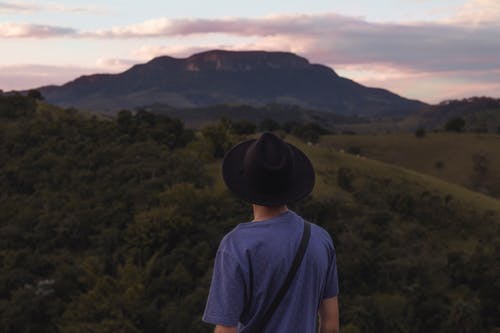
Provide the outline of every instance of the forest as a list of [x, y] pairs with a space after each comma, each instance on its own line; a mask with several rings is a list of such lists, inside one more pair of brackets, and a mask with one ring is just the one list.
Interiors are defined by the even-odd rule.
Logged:
[[[232, 196], [222, 185], [220, 170], [221, 157], [231, 146], [263, 129], [273, 129], [270, 121], [258, 125], [226, 118], [197, 130], [187, 129], [180, 120], [142, 110], [133, 112], [124, 110], [112, 119], [46, 104], [36, 94], [0, 96], [0, 333], [100, 332], [146, 333], [211, 332], [214, 328], [201, 321], [210, 282], [213, 260], [221, 237], [239, 223], [252, 220], [250, 206]], [[346, 333], [369, 332], [401, 332], [500, 333], [500, 205], [498, 200], [420, 173], [315, 145], [328, 132], [316, 124], [290, 124], [276, 132], [304, 150], [312, 160], [318, 175], [317, 187], [310, 196], [289, 208], [329, 231], [337, 251], [340, 289], [341, 332]]]

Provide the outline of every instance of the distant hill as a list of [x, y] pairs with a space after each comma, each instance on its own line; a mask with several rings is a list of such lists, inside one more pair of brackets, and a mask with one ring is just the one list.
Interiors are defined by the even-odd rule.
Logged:
[[111, 112], [126, 108], [130, 109], [155, 104], [164, 104], [179, 108], [190, 108], [212, 106], [221, 104], [263, 106], [271, 103], [297, 105], [304, 108], [320, 110], [346, 115], [360, 115], [364, 116], [383, 115], [405, 116], [421, 109], [427, 105], [419, 101], [406, 99], [383, 89], [365, 87], [353, 81], [339, 76], [331, 68], [317, 64], [312, 64], [306, 59], [291, 53], [281, 52], [247, 51], [242, 52], [214, 50], [198, 54], [182, 59], [165, 56], [158, 57], [144, 64], [136, 65], [121, 74], [98, 74], [80, 77], [61, 86], [47, 86], [38, 88], [48, 102], [63, 106]]
[[465, 120], [465, 132], [492, 133], [499, 133], [500, 129], [500, 99], [496, 98], [475, 96], [461, 99], [446, 100], [434, 105], [430, 105], [414, 113], [410, 114], [403, 118], [385, 117], [373, 118], [368, 121], [337, 123], [336, 129], [339, 131], [349, 131], [366, 134], [385, 133], [412, 132], [421, 127], [427, 130], [443, 130], [448, 120], [459, 117]]
[[457, 100], [446, 100], [415, 113], [409, 116], [401, 122], [401, 128], [414, 129], [418, 127], [423, 127], [429, 129], [437, 128], [442, 129], [445, 123], [450, 119], [455, 117], [459, 117], [464, 119], [466, 123], [466, 131], [487, 132], [497, 132], [500, 125], [500, 99], [488, 97], [471, 97]]

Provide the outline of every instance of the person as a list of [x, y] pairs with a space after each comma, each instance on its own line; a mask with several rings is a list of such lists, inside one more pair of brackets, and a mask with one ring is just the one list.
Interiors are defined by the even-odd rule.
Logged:
[[296, 147], [269, 132], [265, 132], [257, 139], [245, 141], [233, 147], [224, 157], [222, 168], [223, 178], [229, 190], [238, 197], [252, 204], [254, 217], [252, 221], [240, 223], [221, 240], [216, 256], [210, 289], [202, 320], [215, 326], [215, 333], [295, 333], [309, 333], [318, 332], [318, 314], [319, 318], [319, 333], [337, 333], [339, 329], [338, 292], [338, 278], [334, 245], [330, 235], [321, 227], [310, 222], [310, 237], [302, 260], [289, 286], [274, 313], [261, 331], [256, 332], [256, 326], [284, 282], [295, 257], [305, 229], [303, 218], [288, 208], [287, 204], [297, 201], [307, 196], [313, 189], [315, 178], [313, 167], [306, 155]]

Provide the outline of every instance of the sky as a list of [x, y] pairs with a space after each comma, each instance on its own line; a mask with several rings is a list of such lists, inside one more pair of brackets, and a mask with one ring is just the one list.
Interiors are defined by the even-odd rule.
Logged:
[[306, 58], [312, 63], [320, 63], [331, 67], [340, 75], [367, 86], [385, 88], [405, 97], [435, 103], [448, 99], [482, 96], [500, 97], [500, 0], [252, 0], [219, 0], [203, 1], [199, 0], [109, 1], [78, 0], [34, 1], [0, 0], [0, 89], [5, 91], [32, 88], [49, 84], [62, 84], [84, 74], [121, 72], [137, 63], [144, 63], [159, 55], [186, 57], [195, 53], [213, 49], [285, 51], [295, 53]]

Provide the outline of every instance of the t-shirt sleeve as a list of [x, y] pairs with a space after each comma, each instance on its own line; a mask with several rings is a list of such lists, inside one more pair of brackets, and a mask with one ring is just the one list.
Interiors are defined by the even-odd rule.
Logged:
[[245, 281], [241, 266], [234, 257], [219, 248], [215, 258], [214, 269], [210, 289], [206, 306], [202, 319], [204, 321], [216, 325], [222, 325], [232, 327], [237, 326], [244, 307], [244, 299]]
[[326, 280], [325, 289], [323, 296], [323, 299], [330, 298], [339, 295], [339, 289], [337, 269], [336, 260], [336, 255], [334, 246], [331, 244], [330, 262], [328, 267]]

